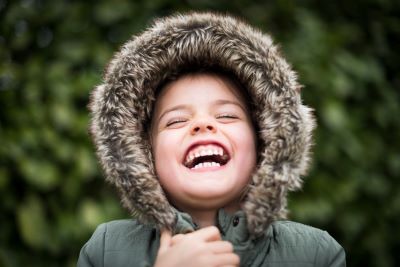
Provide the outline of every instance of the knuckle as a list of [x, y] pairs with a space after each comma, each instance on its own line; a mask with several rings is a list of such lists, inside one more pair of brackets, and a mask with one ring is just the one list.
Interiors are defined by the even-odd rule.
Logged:
[[214, 235], [218, 235], [219, 237], [220, 234], [219, 229], [215, 226], [211, 226], [210, 228], [210, 232]]
[[233, 260], [234, 264], [235, 264], [239, 265], [240, 263], [240, 257], [238, 255], [234, 254], [233, 255]]
[[226, 241], [224, 241], [225, 243], [225, 247], [226, 245], [227, 250], [232, 251], [233, 251], [233, 246], [230, 242]]
[[206, 250], [207, 250], [207, 245], [204, 243], [201, 242], [196, 245], [196, 250], [200, 252], [202, 252]]

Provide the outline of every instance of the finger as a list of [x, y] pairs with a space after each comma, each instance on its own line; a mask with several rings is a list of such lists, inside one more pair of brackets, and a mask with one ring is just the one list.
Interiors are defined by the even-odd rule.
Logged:
[[162, 230], [161, 233], [160, 241], [160, 245], [158, 253], [162, 253], [164, 252], [170, 247], [171, 243], [171, 232], [168, 230]]
[[216, 241], [221, 240], [220, 232], [219, 231], [217, 227], [213, 226], [209, 226], [196, 231], [189, 234], [187, 235], [191, 235], [194, 237], [202, 239], [200, 240], [209, 241]]
[[239, 266], [240, 264], [240, 260], [239, 256], [233, 253], [226, 253], [222, 254], [215, 254], [213, 258], [213, 264], [216, 266], [222, 266], [226, 265]]
[[178, 235], [174, 235], [171, 240], [171, 244], [172, 246], [180, 242], [185, 236], [184, 234], [176, 234]]
[[212, 252], [216, 254], [223, 253], [232, 253], [233, 251], [233, 246], [230, 242], [226, 241], [213, 241], [215, 242], [210, 242], [207, 244], [209, 248]]

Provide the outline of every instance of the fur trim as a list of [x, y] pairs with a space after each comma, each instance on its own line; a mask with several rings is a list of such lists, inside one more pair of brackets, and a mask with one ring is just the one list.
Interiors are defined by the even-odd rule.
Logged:
[[252, 178], [252, 182], [245, 199], [244, 210], [247, 215], [249, 232], [254, 236], [260, 235], [276, 219], [284, 218], [286, 213], [286, 197], [287, 191], [299, 189], [302, 183], [300, 176], [305, 174], [308, 165], [312, 131], [314, 127], [314, 120], [310, 109], [302, 104], [296, 75], [281, 55], [269, 36], [233, 17], [211, 13], [191, 13], [184, 15], [177, 15], [157, 20], [149, 29], [128, 41], [112, 59], [106, 71], [103, 83], [94, 89], [90, 104], [92, 114], [91, 129], [98, 155], [108, 180], [118, 188], [124, 206], [141, 221], [154, 223], [159, 228], [166, 227], [172, 229], [175, 223], [175, 212], [166, 198], [155, 174], [146, 126], [150, 119], [156, 87], [167, 77], [185, 66], [194, 64], [204, 67], [216, 66], [232, 71], [245, 86], [255, 106], [254, 114], [259, 130], [258, 134], [261, 141], [259, 166]]

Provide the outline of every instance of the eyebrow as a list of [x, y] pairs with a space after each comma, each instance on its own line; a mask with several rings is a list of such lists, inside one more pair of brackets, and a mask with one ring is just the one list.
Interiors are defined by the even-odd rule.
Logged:
[[[182, 104], [181, 105], [177, 105], [173, 107], [167, 109], [161, 114], [157, 120], [157, 122], [160, 122], [162, 118], [163, 117], [167, 114], [173, 111], [180, 110], [189, 110], [191, 109], [190, 105]], [[226, 105], [228, 104], [237, 106], [243, 110], [245, 112], [247, 112], [245, 107], [238, 102], [236, 101], [221, 99], [213, 101], [213, 105], [222, 106], [222, 105]]]
[[214, 104], [219, 106], [228, 104], [235, 105], [239, 107], [245, 112], [246, 112], [246, 108], [241, 104], [239, 102], [230, 100], [221, 99], [219, 100], [214, 101]]
[[167, 113], [178, 110], [189, 110], [190, 108], [190, 106], [188, 105], [183, 104], [179, 105], [166, 109], [159, 117], [157, 121], [157, 122], [161, 122], [160, 121]]

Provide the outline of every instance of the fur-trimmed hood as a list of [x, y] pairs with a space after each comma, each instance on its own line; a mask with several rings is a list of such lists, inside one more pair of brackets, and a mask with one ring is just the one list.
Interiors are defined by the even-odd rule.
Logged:
[[251, 183], [243, 205], [250, 233], [255, 236], [261, 234], [275, 220], [286, 217], [286, 195], [288, 191], [299, 189], [302, 183], [300, 176], [305, 174], [308, 165], [312, 131], [314, 127], [314, 121], [310, 109], [301, 103], [300, 88], [295, 73], [281, 55], [269, 36], [233, 17], [211, 13], [190, 13], [183, 15], [176, 15], [157, 20], [145, 31], [129, 40], [113, 58], [106, 69], [103, 82], [93, 90], [90, 105], [92, 115], [90, 128], [97, 150], [97, 154], [106, 173], [107, 180], [116, 186], [119, 191], [123, 205], [137, 218], [146, 223], [153, 223], [160, 228], [166, 227], [172, 230], [176, 221], [176, 212], [167, 199], [155, 174], [149, 138], [146, 129], [150, 119], [155, 98], [155, 90], [171, 74], [186, 66], [194, 64], [205, 67], [218, 67], [232, 72], [244, 86], [255, 106], [253, 116], [257, 125], [260, 143], [258, 147], [259, 157], [258, 166], [251, 179]]

